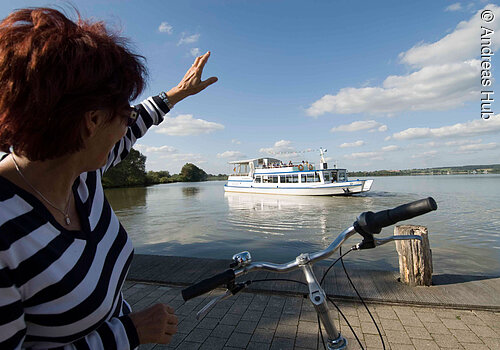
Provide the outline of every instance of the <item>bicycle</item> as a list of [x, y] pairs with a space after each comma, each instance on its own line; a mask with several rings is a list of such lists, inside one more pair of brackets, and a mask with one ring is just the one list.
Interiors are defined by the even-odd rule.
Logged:
[[[432, 196], [390, 209], [374, 213], [370, 211], [361, 213], [353, 225], [341, 232], [333, 242], [326, 248], [320, 251], [312, 253], [301, 253], [296, 259], [284, 264], [277, 264], [266, 262], [253, 262], [249, 252], [245, 251], [234, 255], [229, 269], [219, 274], [190, 286], [182, 291], [182, 297], [186, 301], [206, 293], [222, 285], [226, 285], [226, 292], [207, 303], [197, 314], [198, 320], [219, 302], [239, 292], [249, 285], [252, 281], [238, 282], [234, 279], [252, 271], [263, 270], [285, 273], [301, 268], [303, 270], [309, 291], [309, 298], [313, 305], [318, 316], [318, 326], [325, 349], [332, 350], [346, 349], [347, 341], [337, 329], [330, 314], [327, 299], [336, 306], [334, 302], [326, 294], [321, 286], [323, 280], [331, 267], [344, 256], [351, 251], [369, 249], [397, 240], [414, 239], [421, 240], [421, 237], [416, 235], [392, 236], [385, 238], [375, 238], [374, 234], [380, 233], [382, 228], [389, 226], [401, 221], [410, 219], [437, 209], [437, 205]], [[315, 262], [326, 259], [338, 250], [340, 249], [341, 256], [327, 269], [320, 283], [313, 272], [312, 266]], [[343, 254], [341, 252], [341, 246], [345, 241], [356, 233], [362, 236], [362, 241], [351, 247], [349, 251]], [[324, 327], [328, 337], [325, 345], [321, 329], [321, 323]], [[385, 347], [380, 331], [378, 331], [383, 345]], [[362, 347], [361, 343], [355, 333], [354, 335]], [[339, 308], [337, 308], [341, 315], [345, 318]]]

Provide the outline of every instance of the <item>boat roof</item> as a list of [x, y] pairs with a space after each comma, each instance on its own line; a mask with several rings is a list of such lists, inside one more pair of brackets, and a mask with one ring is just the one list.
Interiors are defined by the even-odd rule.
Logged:
[[280, 160], [275, 158], [263, 157], [260, 158], [256, 158], [244, 160], [231, 161], [227, 163], [232, 164], [244, 164], [253, 162], [257, 160], [264, 159], [268, 159], [268, 161], [273, 162], [280, 162]]

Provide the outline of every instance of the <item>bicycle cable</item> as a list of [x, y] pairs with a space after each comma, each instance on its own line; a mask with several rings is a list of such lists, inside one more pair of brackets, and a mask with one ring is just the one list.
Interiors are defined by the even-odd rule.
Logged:
[[262, 279], [250, 280], [252, 284], [253, 283], [257, 282], [274, 281], [282, 281], [293, 282], [301, 284], [306, 286], [307, 288], [307, 283], [301, 281], [289, 279], [275, 278], [272, 278], [268, 279]]
[[384, 341], [381, 332], [368, 307], [363, 299], [357, 290], [348, 273], [343, 261], [342, 257], [343, 257], [342, 253], [342, 249], [340, 246], [339, 251], [340, 256], [339, 258], [341, 262], [344, 271], [350, 283], [357, 295], [359, 299], [362, 303], [367, 311], [374, 324], [376, 328], [382, 343], [383, 348], [384, 350], [386, 349]]

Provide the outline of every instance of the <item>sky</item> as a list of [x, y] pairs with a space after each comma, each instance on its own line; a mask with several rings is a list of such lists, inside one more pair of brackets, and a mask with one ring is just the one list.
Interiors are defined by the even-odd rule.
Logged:
[[[136, 102], [176, 86], [197, 55], [212, 51], [204, 72], [204, 79], [216, 75], [220, 80], [202, 92], [177, 104], [160, 125], [150, 129], [147, 135], [137, 141], [135, 148], [147, 156], [146, 170], [166, 170], [177, 174], [185, 163], [190, 161], [211, 174], [230, 173], [228, 161], [269, 156], [283, 160], [319, 162], [319, 148], [327, 149], [327, 162], [352, 171], [390, 169], [388, 170], [500, 163], [500, 91], [496, 91], [495, 79], [500, 61], [497, 50], [500, 45], [500, 4], [489, 1], [361, 1], [199, 0], [168, 1], [164, 0], [78, 0], [74, 1], [0, 0], [0, 17], [4, 18], [17, 7], [55, 6], [73, 15], [70, 4], [76, 7], [83, 17], [105, 21], [109, 28], [128, 38], [132, 49], [145, 57], [149, 71], [147, 88]], [[493, 91], [489, 119], [481, 119], [481, 91]], [[487, 56], [481, 57], [481, 48], [492, 50], [490, 67], [485, 64]], [[490, 74], [492, 86], [482, 86], [481, 74]], [[496, 18], [481, 15], [485, 10]], [[482, 26], [494, 32], [489, 34]]]

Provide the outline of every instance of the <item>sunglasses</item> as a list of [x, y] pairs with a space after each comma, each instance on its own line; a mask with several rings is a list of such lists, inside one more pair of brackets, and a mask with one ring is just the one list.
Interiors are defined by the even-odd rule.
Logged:
[[129, 127], [135, 124], [137, 119], [139, 115], [139, 109], [135, 107], [132, 106], [131, 105], [129, 114], [127, 116], [127, 126], [129, 126]]

